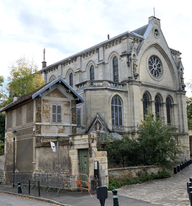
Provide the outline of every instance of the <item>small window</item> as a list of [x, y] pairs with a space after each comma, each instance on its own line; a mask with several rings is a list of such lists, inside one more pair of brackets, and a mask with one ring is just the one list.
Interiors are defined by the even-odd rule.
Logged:
[[59, 123], [61, 123], [61, 105], [54, 104], [53, 106], [52, 104], [52, 122]]
[[93, 64], [90, 68], [90, 80], [93, 81], [94, 79], [94, 69]]
[[76, 121], [77, 127], [80, 127], [81, 125], [81, 108], [76, 108]]
[[72, 88], [73, 86], [73, 76], [72, 72], [69, 76], [69, 83]]
[[119, 78], [118, 69], [118, 60], [116, 56], [113, 58], [113, 81], [115, 82], [119, 82]]

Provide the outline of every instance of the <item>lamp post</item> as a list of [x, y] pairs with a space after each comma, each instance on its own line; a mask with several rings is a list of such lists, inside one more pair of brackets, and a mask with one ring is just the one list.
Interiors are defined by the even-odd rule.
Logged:
[[13, 183], [12, 185], [14, 188], [15, 184], [14, 186], [15, 174], [15, 136], [17, 131], [15, 130], [12, 131], [14, 137], [13, 138]]
[[58, 140], [60, 139], [60, 136], [58, 136], [56, 137], [57, 141], [57, 185], [59, 188], [59, 144]]

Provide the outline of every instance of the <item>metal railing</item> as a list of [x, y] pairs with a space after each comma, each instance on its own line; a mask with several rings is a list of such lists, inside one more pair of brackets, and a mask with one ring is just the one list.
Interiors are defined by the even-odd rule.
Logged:
[[[29, 179], [30, 181], [30, 188], [35, 190], [38, 186], [38, 182], [40, 183], [40, 187], [44, 189], [43, 190], [44, 192], [47, 188], [47, 192], [51, 189], [57, 189], [58, 194], [61, 189], [64, 190], [71, 190], [80, 189], [82, 193], [82, 189], [88, 190], [89, 194], [91, 194], [90, 192], [89, 183], [89, 179], [87, 175], [85, 174], [59, 174], [59, 175], [51, 173], [14, 173], [16, 174], [12, 174], [12, 178], [11, 179], [12, 185], [17, 185], [19, 181], [20, 182], [22, 187], [25, 186], [29, 187]], [[84, 177], [83, 179], [80, 177]]]

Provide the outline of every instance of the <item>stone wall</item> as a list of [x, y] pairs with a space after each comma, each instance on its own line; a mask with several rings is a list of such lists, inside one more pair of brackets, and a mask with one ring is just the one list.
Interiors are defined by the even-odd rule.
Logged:
[[4, 183], [5, 181], [5, 177], [4, 166], [4, 162], [5, 158], [4, 155], [0, 155], [0, 184]]
[[162, 168], [158, 166], [154, 166], [150, 165], [152, 166], [142, 166], [132, 167], [118, 168], [108, 169], [108, 172], [109, 178], [113, 178], [117, 180], [126, 179], [124, 178], [129, 178], [131, 179], [136, 177], [140, 177], [147, 172], [149, 174], [153, 173], [156, 174], [160, 171], [162, 170]]

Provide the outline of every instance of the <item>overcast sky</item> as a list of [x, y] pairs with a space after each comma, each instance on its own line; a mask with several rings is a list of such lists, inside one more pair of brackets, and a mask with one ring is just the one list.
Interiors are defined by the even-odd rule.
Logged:
[[[43, 54], [43, 48], [46, 48], [46, 57], [47, 65], [51, 64], [103, 41], [107, 39], [107, 33], [111, 37], [115, 36], [126, 31], [131, 31], [148, 23], [148, 17], [153, 16], [153, 9], [155, 6], [155, 16], [161, 20], [161, 27], [169, 47], [181, 52], [182, 61], [185, 69], [184, 71], [185, 83], [192, 81], [191, 62], [192, 57], [191, 52], [192, 41], [190, 37], [192, 32], [192, 16], [190, 0], [162, 0], [160, 1], [148, 0], [61, 0], [0, 0], [0, 75], [3, 75], [6, 80], [9, 73], [9, 64], [24, 56], [28, 59], [33, 60], [37, 63], [39, 70], [42, 66]], [[187, 96], [192, 96], [191, 92], [187, 92]]]

